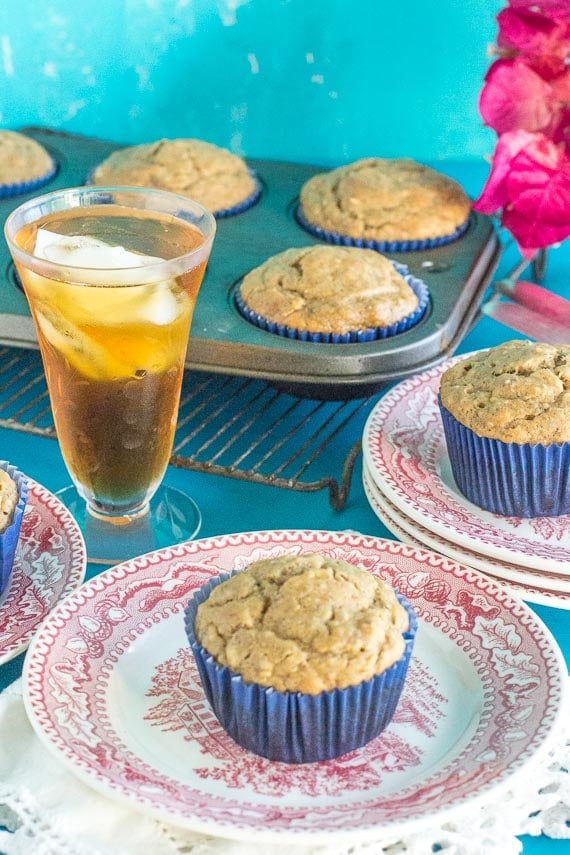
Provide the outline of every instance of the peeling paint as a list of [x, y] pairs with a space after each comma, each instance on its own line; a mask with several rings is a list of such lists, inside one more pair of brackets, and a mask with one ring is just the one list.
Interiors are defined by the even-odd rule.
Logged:
[[241, 132], [236, 131], [231, 135], [230, 144], [230, 150], [236, 154], [243, 155], [244, 153], [242, 146], [243, 144], [243, 137]]
[[241, 122], [247, 117], [248, 107], [246, 103], [232, 105], [230, 113], [232, 122]]
[[249, 53], [247, 56], [250, 65], [250, 69], [252, 74], [259, 74], [259, 64], [257, 58], [254, 53]]
[[314, 55], [312, 52], [307, 52], [309, 53], [306, 53], [305, 57], [307, 64], [314, 64], [315, 60]]
[[4, 34], [0, 39], [0, 48], [2, 56], [2, 61], [5, 74], [9, 77], [14, 76], [14, 69], [12, 51], [11, 43], [9, 37]]
[[47, 77], [53, 79], [58, 79], [58, 70], [56, 64], [53, 62], [48, 61], [43, 64], [42, 73]]
[[81, 74], [84, 76], [86, 85], [93, 87], [97, 85], [97, 79], [93, 72], [92, 66], [85, 66], [81, 68]]
[[135, 65], [134, 69], [138, 79], [137, 88], [141, 91], [154, 91], [154, 87], [150, 81], [150, 71], [148, 67], [140, 65]]
[[239, 7], [249, 4], [250, 0], [217, 0], [217, 4], [221, 21], [224, 26], [233, 26], [236, 24], [237, 18], [236, 12]]
[[66, 121], [74, 118], [86, 105], [86, 101], [83, 99], [79, 99], [70, 103], [64, 116], [64, 118]]
[[324, 82], [324, 76], [320, 74], [315, 74], [311, 76], [311, 82], [317, 84], [322, 85]]

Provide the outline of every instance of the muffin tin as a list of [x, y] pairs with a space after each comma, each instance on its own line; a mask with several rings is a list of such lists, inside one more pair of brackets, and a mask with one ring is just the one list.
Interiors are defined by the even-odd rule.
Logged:
[[[187, 367], [200, 371], [259, 378], [270, 382], [291, 393], [315, 398], [336, 399], [365, 396], [393, 381], [432, 366], [451, 356], [471, 326], [499, 259], [499, 244], [491, 219], [473, 212], [466, 232], [453, 243], [423, 251], [395, 253], [390, 257], [408, 266], [411, 273], [425, 281], [431, 294], [428, 309], [418, 324], [397, 336], [376, 341], [341, 344], [314, 343], [285, 338], [254, 326], [240, 314], [235, 304], [235, 290], [244, 274], [271, 256], [288, 248], [314, 245], [320, 241], [303, 229], [294, 217], [302, 183], [325, 168], [303, 164], [247, 159], [263, 186], [259, 201], [243, 213], [219, 220], [212, 253], [196, 306], [186, 358]], [[84, 184], [90, 171], [112, 151], [119, 147], [118, 143], [71, 135], [41, 128], [25, 128], [21, 130], [43, 144], [58, 162], [58, 173], [39, 193]], [[20, 291], [6, 243], [0, 245], [0, 342], [11, 346], [37, 348], [37, 340], [24, 294]], [[3, 221], [11, 210], [34, 193], [0, 201], [0, 212]]]

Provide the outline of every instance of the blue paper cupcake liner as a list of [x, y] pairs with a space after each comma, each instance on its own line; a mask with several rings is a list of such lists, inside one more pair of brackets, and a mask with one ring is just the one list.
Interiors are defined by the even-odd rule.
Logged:
[[0, 461], [0, 467], [16, 482], [19, 498], [13, 513], [12, 521], [0, 536], [0, 596], [4, 591], [8, 584], [11, 574], [22, 521], [26, 505], [28, 493], [28, 481], [25, 475], [6, 461]]
[[185, 609], [185, 629], [198, 669], [204, 692], [221, 726], [243, 748], [271, 760], [295, 764], [327, 760], [340, 756], [365, 745], [380, 734], [391, 721], [404, 686], [418, 625], [414, 610], [405, 598], [397, 594], [398, 599], [409, 615], [409, 630], [404, 634], [405, 650], [402, 658], [383, 673], [358, 685], [312, 695], [296, 692], [281, 692], [256, 684], [246, 684], [240, 675], [218, 664], [196, 639], [194, 627], [198, 607], [209, 595], [211, 590], [234, 574], [221, 574], [197, 591]]
[[394, 336], [406, 331], [418, 323], [425, 314], [429, 301], [429, 290], [424, 281], [409, 274], [408, 269], [405, 265], [396, 262], [392, 262], [397, 272], [403, 276], [418, 298], [418, 306], [413, 312], [391, 325], [366, 328], [342, 333], [322, 332], [314, 332], [303, 330], [273, 321], [250, 309], [243, 300], [239, 286], [236, 291], [235, 302], [240, 313], [252, 324], [270, 333], [295, 340], [314, 343], [339, 344], [360, 343], [380, 340]]
[[299, 225], [310, 234], [328, 243], [340, 246], [348, 246], [371, 249], [381, 252], [400, 252], [419, 251], [439, 247], [455, 241], [465, 233], [469, 225], [470, 217], [450, 234], [426, 239], [415, 239], [395, 241], [385, 241], [362, 238], [354, 238], [313, 224], [307, 220], [299, 203], [295, 211], [295, 217]]
[[15, 197], [32, 192], [42, 187], [54, 178], [58, 170], [58, 164], [52, 157], [52, 165], [49, 171], [40, 177], [26, 181], [7, 184], [0, 184], [0, 199]]
[[[254, 181], [255, 187], [251, 194], [243, 200], [235, 205], [230, 207], [211, 212], [216, 220], [228, 218], [244, 212], [255, 205], [259, 201], [262, 191], [262, 185], [254, 170], [248, 169], [250, 175]], [[86, 185], [92, 185], [92, 177], [98, 165], [96, 165], [89, 172], [85, 180]]]
[[254, 206], [260, 198], [262, 190], [262, 186], [257, 176], [253, 170], [248, 170], [255, 183], [255, 188], [251, 194], [241, 202], [236, 205], [214, 212], [213, 215], [216, 219], [222, 219], [234, 216], [243, 212]]
[[548, 445], [524, 443], [509, 443], [486, 437], [481, 437], [462, 424], [445, 408], [440, 399], [439, 403], [452, 471], [459, 490], [469, 501], [490, 512], [507, 516], [526, 518], [563, 515], [570, 513], [570, 442]]

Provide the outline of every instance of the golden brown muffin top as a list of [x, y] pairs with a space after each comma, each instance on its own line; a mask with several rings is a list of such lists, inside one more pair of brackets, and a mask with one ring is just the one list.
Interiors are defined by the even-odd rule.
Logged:
[[0, 184], [15, 184], [41, 178], [53, 169], [53, 160], [45, 148], [36, 141], [18, 132], [4, 130], [0, 132]]
[[389, 260], [378, 252], [356, 248], [320, 245], [298, 249], [289, 249], [270, 258], [245, 276], [240, 288], [242, 299], [249, 308], [267, 319], [301, 330], [325, 333], [344, 333], [368, 328], [389, 326], [412, 313], [418, 306], [418, 298], [410, 286]]
[[256, 188], [256, 184], [244, 160], [228, 150], [198, 139], [165, 139], [152, 143], [132, 146], [115, 151], [95, 169], [91, 180], [95, 185], [118, 184], [158, 188], [179, 193], [195, 200], [213, 213], [238, 205], [252, 195]]
[[14, 510], [18, 501], [18, 490], [15, 482], [5, 470], [0, 468], [0, 532], [4, 532], [12, 521]]
[[245, 682], [271, 687], [279, 691], [297, 691], [312, 694], [358, 684], [384, 671], [402, 657], [405, 647], [403, 636], [409, 625], [407, 612], [399, 603], [390, 585], [366, 571], [341, 560], [315, 554], [304, 554], [260, 560], [216, 587], [198, 609], [195, 628], [197, 638], [218, 663], [242, 675]]
[[570, 441], [570, 346], [546, 344], [515, 340], [465, 358], [443, 373], [440, 388], [442, 403], [457, 420], [477, 434], [506, 442], [540, 444], [550, 444]]
[[449, 177], [410, 159], [365, 158], [325, 173], [319, 174], [308, 180], [301, 190], [300, 198], [303, 215], [312, 224], [350, 237], [386, 241], [423, 240], [451, 235], [467, 220], [471, 206], [470, 200], [459, 184]]

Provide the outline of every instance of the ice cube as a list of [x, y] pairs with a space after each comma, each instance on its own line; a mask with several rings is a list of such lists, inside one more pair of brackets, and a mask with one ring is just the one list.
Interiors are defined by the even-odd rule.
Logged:
[[82, 272], [76, 275], [85, 285], [105, 286], [118, 285], [137, 285], [132, 288], [101, 288], [76, 291], [66, 308], [67, 314], [79, 325], [93, 318], [105, 318], [105, 323], [109, 325], [138, 322], [165, 325], [173, 322], [183, 310], [183, 294], [176, 289], [174, 280], [165, 280], [154, 274], [150, 279], [136, 271], [149, 265], [164, 262], [161, 258], [133, 253], [120, 246], [115, 247], [90, 236], [62, 236], [40, 228], [37, 234], [35, 256]]
[[149, 292], [145, 300], [139, 302], [138, 309], [138, 314], [141, 321], [152, 323], [156, 325], [166, 325], [173, 322], [177, 318], [181, 311], [181, 307], [175, 294], [170, 290], [148, 286]]
[[[65, 266], [81, 268], [90, 272], [81, 276], [81, 280], [89, 284], [105, 285], [110, 284], [135, 284], [141, 279], [138, 275], [133, 279], [132, 270], [163, 262], [162, 258], [132, 252], [121, 246], [113, 246], [96, 238], [84, 235], [74, 236], [60, 235], [41, 228], [37, 232], [34, 253], [36, 257]], [[112, 281], [106, 276], [99, 276], [91, 271], [97, 270], [114, 270]], [[118, 275], [116, 271], [125, 271]]]

